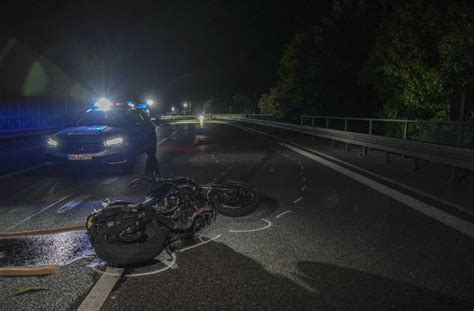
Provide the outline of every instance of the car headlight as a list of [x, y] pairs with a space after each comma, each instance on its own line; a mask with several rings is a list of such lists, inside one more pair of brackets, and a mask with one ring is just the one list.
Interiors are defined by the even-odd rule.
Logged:
[[103, 142], [106, 147], [119, 147], [123, 145], [125, 141], [123, 137], [117, 137], [109, 139]]
[[50, 138], [47, 139], [47, 146], [50, 148], [57, 148], [59, 144], [60, 143], [56, 140], [50, 137]]

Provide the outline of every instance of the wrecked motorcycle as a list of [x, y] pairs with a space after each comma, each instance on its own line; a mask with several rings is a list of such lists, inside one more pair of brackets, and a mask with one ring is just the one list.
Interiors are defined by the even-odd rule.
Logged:
[[137, 188], [140, 183], [145, 182], [149, 183], [149, 187], [145, 201], [138, 203], [132, 203], [123, 201], [105, 202], [103, 209], [96, 211], [87, 217], [86, 226], [91, 243], [95, 250], [98, 257], [110, 264], [120, 266], [133, 265], [149, 261], [159, 255], [163, 250], [172, 251], [177, 244], [187, 240], [192, 240], [194, 234], [201, 229], [216, 219], [216, 212], [225, 216], [236, 217], [246, 216], [256, 210], [260, 201], [259, 193], [251, 185], [238, 181], [219, 181], [204, 185], [199, 185], [192, 178], [171, 176], [163, 178], [153, 177], [142, 177], [134, 180], [129, 184], [130, 189]]

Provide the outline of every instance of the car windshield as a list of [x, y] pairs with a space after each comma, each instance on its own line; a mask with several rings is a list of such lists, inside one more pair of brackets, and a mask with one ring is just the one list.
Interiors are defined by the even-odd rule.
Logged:
[[87, 112], [81, 117], [76, 121], [75, 126], [95, 126], [99, 125], [106, 126], [122, 126], [126, 125], [130, 123], [130, 118], [128, 118], [126, 112], [122, 110], [114, 110], [110, 111], [91, 111]]

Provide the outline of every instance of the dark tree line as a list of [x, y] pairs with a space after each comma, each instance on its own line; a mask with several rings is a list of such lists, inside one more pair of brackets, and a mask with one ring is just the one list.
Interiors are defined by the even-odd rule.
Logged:
[[335, 0], [331, 14], [310, 30], [296, 35], [288, 45], [281, 59], [277, 85], [260, 98], [259, 107], [262, 113], [270, 113], [280, 118], [289, 120], [298, 118], [302, 114], [356, 116], [381, 116], [393, 118], [415, 118], [441, 120], [457, 118], [456, 113], [459, 109], [460, 97], [466, 99], [466, 119], [472, 118], [473, 109], [469, 95], [474, 86], [474, 3], [470, 1], [417, 0], [403, 1], [371, 1], [367, 0], [351, 1]]

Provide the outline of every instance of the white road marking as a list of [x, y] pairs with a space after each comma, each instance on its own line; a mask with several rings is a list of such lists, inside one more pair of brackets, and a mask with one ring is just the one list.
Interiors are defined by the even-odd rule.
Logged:
[[13, 225], [5, 230], [5, 231], [9, 231], [14, 228], [25, 222], [29, 220], [35, 216], [51, 208], [67, 199], [73, 195], [75, 193], [71, 193], [63, 197], [57, 201], [53, 203], [42, 209], [36, 213], [32, 215]]
[[70, 201], [69, 201], [60, 207], [56, 210], [57, 213], [62, 214], [76, 207], [82, 203], [87, 200], [91, 197], [91, 194], [83, 194], [81, 195], [80, 195]]
[[276, 216], [276, 218], [279, 218], [284, 215], [288, 213], [291, 213], [291, 211], [286, 211]]
[[279, 143], [283, 146], [336, 171], [389, 197], [399, 202], [448, 226], [473, 238], [474, 238], [474, 224], [457, 217], [407, 195], [387, 186], [366, 177], [343, 167], [329, 161], [306, 151], [285, 143]]
[[301, 201], [302, 200], [304, 199], [301, 197], [300, 197], [294, 201], [295, 204]]
[[267, 223], [268, 224], [263, 227], [255, 229], [241, 230], [236, 230], [230, 229], [229, 232], [235, 233], [239, 233], [252, 232], [264, 230], [270, 227], [272, 224], [269, 220], [263, 219], [259, 219]]
[[114, 178], [105, 179], [102, 183], [105, 185], [109, 185], [113, 183], [118, 180], [118, 177], [114, 177]]
[[[382, 180], [393, 184], [399, 187], [409, 191], [414, 192], [431, 199], [442, 203], [452, 208], [457, 209], [473, 216], [474, 216], [474, 212], [471, 210], [457, 204], [453, 203], [441, 198], [421, 190], [410, 187], [394, 180], [373, 172], [364, 169], [357, 166], [341, 160], [324, 153], [311, 149], [311, 152], [315, 154], [320, 155], [333, 161], [344, 165], [351, 168], [358, 170], [367, 174], [373, 176]], [[224, 122], [220, 122], [220, 123], [235, 127], [247, 132], [254, 134], [258, 134], [273, 138], [278, 141], [282, 141], [282, 139], [270, 134], [256, 130], [244, 127], [229, 123]]]
[[5, 174], [0, 176], [0, 180], [5, 179], [23, 174], [27, 172], [35, 170], [43, 167], [46, 166], [46, 163], [43, 163], [30, 167], [17, 171]]
[[146, 276], [155, 274], [163, 272], [171, 268], [171, 269], [175, 269], [174, 267], [176, 264], [176, 257], [175, 253], [170, 254], [172, 255], [171, 261], [161, 261], [161, 262], [166, 265], [164, 268], [149, 272], [140, 273], [125, 275], [128, 277], [135, 277]]
[[307, 187], [305, 186], [304, 186], [299, 190], [301, 191], [305, 191]]
[[125, 269], [121, 268], [107, 267], [107, 269], [95, 285], [81, 304], [78, 309], [80, 311], [85, 311], [100, 310], [102, 306], [118, 281], [122, 275]]
[[178, 250], [179, 252], [183, 252], [196, 247], [201, 246], [208, 243], [213, 241], [221, 237], [221, 235], [217, 235], [217, 236], [211, 239], [204, 241], [203, 242], [201, 238], [199, 238], [201, 241], [201, 243], [200, 243]]
[[176, 132], [174, 132], [162, 140], [158, 143], [157, 142], [157, 146], [158, 146], [174, 135], [180, 130], [181, 126], [180, 124], [177, 129], [174, 131]]
[[[165, 267], [160, 269], [148, 272], [131, 274], [126, 274], [123, 276], [128, 277], [137, 277], [151, 275], [166, 271], [167, 270], [171, 268], [174, 269], [173, 267], [176, 263], [176, 257], [175, 253], [171, 253], [171, 261], [160, 260], [164, 265], [165, 263]], [[105, 274], [113, 276], [118, 276], [118, 274], [116, 273], [106, 271], [102, 271], [94, 267], [91, 269], [101, 274]]]

